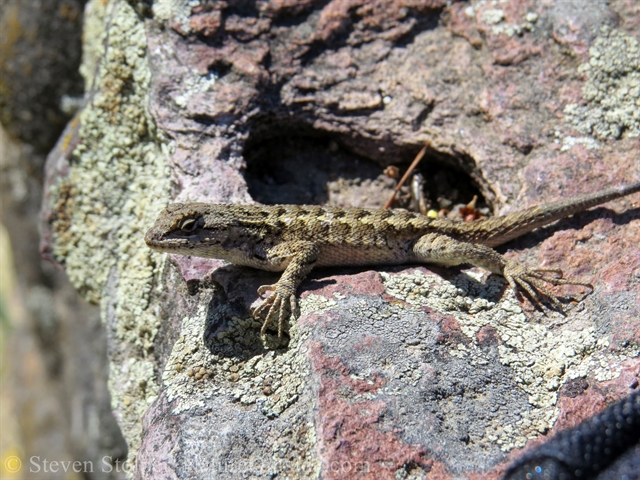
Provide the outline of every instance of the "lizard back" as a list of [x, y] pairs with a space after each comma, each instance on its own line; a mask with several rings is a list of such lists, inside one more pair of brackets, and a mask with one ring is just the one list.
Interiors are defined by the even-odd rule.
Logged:
[[197, 203], [180, 204], [171, 204], [162, 212], [153, 228], [149, 230], [145, 238], [148, 245], [156, 250], [182, 254], [225, 259], [233, 263], [269, 270], [275, 269], [274, 265], [263, 260], [262, 254], [280, 243], [306, 241], [315, 243], [320, 250], [317, 266], [351, 265], [369, 265], [379, 263], [401, 264], [409, 259], [412, 244], [423, 234], [431, 231], [434, 220], [420, 214], [399, 210], [389, 210], [291, 205], [275, 205], [271, 206]]

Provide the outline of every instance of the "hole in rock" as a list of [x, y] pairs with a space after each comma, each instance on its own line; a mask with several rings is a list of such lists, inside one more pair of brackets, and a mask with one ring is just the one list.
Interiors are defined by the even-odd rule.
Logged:
[[[251, 197], [258, 202], [265, 204], [308, 204], [381, 208], [391, 195], [399, 179], [403, 175], [416, 153], [415, 147], [404, 152], [397, 163], [393, 163], [390, 169], [347, 148], [333, 136], [291, 133], [285, 136], [250, 138], [245, 146], [244, 155], [247, 165], [245, 176]], [[432, 152], [427, 154], [414, 172], [421, 173], [425, 181], [422, 191], [430, 209], [452, 209], [457, 204], [468, 204], [474, 196], [479, 197], [475, 208], [481, 208], [488, 214], [487, 205], [476, 182], [459, 166], [460, 160], [448, 158], [441, 153]], [[409, 180], [392, 207], [401, 208], [411, 208], [411, 189]], [[397, 166], [397, 176], [391, 176], [393, 168]]]

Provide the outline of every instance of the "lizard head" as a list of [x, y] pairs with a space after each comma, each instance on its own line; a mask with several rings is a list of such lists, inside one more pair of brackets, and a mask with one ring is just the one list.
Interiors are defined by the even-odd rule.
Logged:
[[225, 209], [219, 209], [217, 205], [202, 203], [190, 203], [186, 204], [176, 203], [168, 206], [160, 213], [154, 225], [145, 235], [145, 242], [152, 249], [164, 252], [206, 257], [223, 258], [216, 251], [223, 248], [223, 244], [228, 239], [230, 230], [229, 217], [223, 213]]

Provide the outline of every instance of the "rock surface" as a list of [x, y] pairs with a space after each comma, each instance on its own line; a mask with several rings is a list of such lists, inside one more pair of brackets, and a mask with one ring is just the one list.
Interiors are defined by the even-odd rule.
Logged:
[[42, 250], [63, 265], [76, 288], [98, 305], [108, 332], [111, 394], [117, 417], [130, 449], [128, 468], [135, 478], [253, 477], [318, 478], [498, 478], [512, 459], [559, 428], [573, 425], [637, 387], [639, 370], [640, 226], [637, 194], [567, 220], [506, 246], [507, 256], [534, 265], [564, 269], [565, 275], [592, 280], [596, 291], [566, 302], [568, 316], [538, 311], [483, 271], [413, 267], [313, 272], [300, 288], [302, 317], [291, 326], [288, 345], [274, 349], [260, 341], [259, 326], [247, 313], [259, 285], [273, 282], [275, 276], [204, 259], [162, 256], [147, 249], [142, 238], [162, 207], [170, 201], [337, 203], [380, 204], [392, 187], [381, 174], [385, 165], [409, 162], [427, 140], [431, 143], [423, 169], [433, 190], [446, 168], [475, 186], [496, 214], [640, 179], [638, 28], [640, 13], [630, 2], [579, 2], [392, 0], [213, 2], [111, 0], [88, 3], [83, 73], [90, 88], [87, 104], [49, 159]]

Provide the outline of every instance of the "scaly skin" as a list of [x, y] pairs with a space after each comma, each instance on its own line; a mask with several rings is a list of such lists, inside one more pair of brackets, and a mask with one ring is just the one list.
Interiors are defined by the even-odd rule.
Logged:
[[384, 264], [429, 263], [450, 266], [468, 263], [504, 276], [514, 290], [523, 289], [538, 303], [537, 291], [549, 297], [559, 309], [560, 302], [544, 283], [555, 285], [571, 284], [592, 287], [589, 283], [562, 279], [561, 270], [529, 268], [507, 259], [490, 248], [499, 245], [535, 229], [602, 203], [640, 191], [639, 182], [524, 210], [507, 215], [470, 222], [459, 222], [431, 218], [406, 211], [288, 205], [273, 206], [190, 203], [168, 205], [144, 238], [148, 246], [158, 251], [227, 260], [231, 263], [271, 271], [284, 271], [277, 284], [259, 287], [259, 294], [271, 292], [263, 304], [254, 311], [254, 317], [264, 320], [262, 331], [263, 336], [271, 323], [277, 321], [280, 338], [286, 320], [297, 312], [296, 289], [314, 267], [379, 265]]

